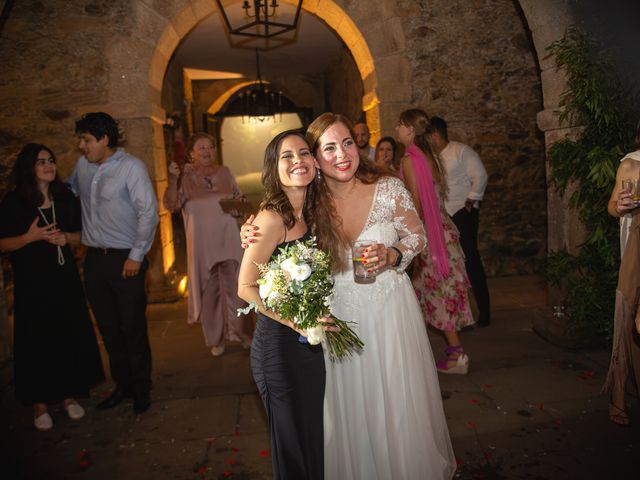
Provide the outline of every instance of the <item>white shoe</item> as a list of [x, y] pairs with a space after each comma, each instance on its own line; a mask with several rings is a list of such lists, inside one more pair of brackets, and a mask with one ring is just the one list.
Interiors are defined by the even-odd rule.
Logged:
[[83, 407], [74, 401], [73, 403], [63, 405], [65, 410], [66, 410], [68, 415], [70, 419], [74, 420], [78, 420], [84, 417], [85, 411]]
[[225, 347], [224, 344], [218, 347], [215, 346], [211, 348], [211, 354], [215, 357], [221, 356], [225, 351]]
[[37, 417], [34, 417], [34, 425], [37, 430], [41, 431], [45, 431], [50, 430], [53, 426], [53, 421], [51, 416], [46, 412]]

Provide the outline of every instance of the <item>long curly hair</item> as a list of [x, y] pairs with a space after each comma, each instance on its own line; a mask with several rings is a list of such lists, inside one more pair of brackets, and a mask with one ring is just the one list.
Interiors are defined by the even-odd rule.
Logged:
[[400, 115], [400, 123], [404, 125], [413, 127], [415, 135], [414, 140], [415, 145], [423, 152], [429, 161], [433, 177], [440, 185], [442, 194], [446, 196], [448, 189], [446, 181], [446, 174], [444, 168], [438, 158], [433, 153], [427, 140], [427, 135], [433, 132], [427, 113], [420, 109], [409, 109], [404, 111]]
[[[15, 183], [15, 190], [18, 196], [28, 204], [34, 207], [39, 207], [44, 203], [45, 199], [38, 185], [35, 173], [35, 166], [38, 159], [38, 154], [42, 151], [46, 151], [56, 163], [56, 159], [52, 150], [43, 144], [35, 143], [28, 143], [22, 149], [18, 155], [12, 170], [12, 176]], [[51, 199], [61, 198], [62, 196], [72, 194], [60, 179], [56, 170], [56, 177], [49, 185], [49, 195]]]
[[[265, 151], [263, 171], [261, 180], [265, 190], [263, 200], [260, 205], [260, 210], [270, 210], [275, 212], [281, 216], [287, 229], [293, 228], [295, 224], [295, 219], [293, 207], [283, 189], [278, 171], [278, 167], [281, 145], [284, 139], [290, 136], [297, 136], [307, 143], [304, 132], [298, 129], [281, 132], [275, 136], [266, 147]], [[310, 212], [310, 193], [315, 189], [315, 179], [307, 188], [307, 193], [303, 207], [303, 217], [308, 225], [313, 225]]]
[[[334, 199], [322, 173], [314, 182], [314, 188], [309, 191], [307, 197], [312, 208], [310, 210], [312, 223], [315, 228], [314, 232], [320, 248], [331, 253], [334, 271], [344, 271], [347, 267], [348, 261], [344, 254], [345, 250], [349, 248], [349, 241], [344, 233], [342, 220], [337, 214]], [[320, 143], [320, 138], [328, 128], [336, 124], [341, 123], [348, 128], [353, 139], [355, 136], [351, 122], [343, 115], [326, 112], [321, 115], [310, 124], [306, 133], [307, 140], [315, 157], [318, 158]], [[383, 174], [376, 169], [373, 164], [361, 158], [354, 177], [366, 184], [375, 183]]]

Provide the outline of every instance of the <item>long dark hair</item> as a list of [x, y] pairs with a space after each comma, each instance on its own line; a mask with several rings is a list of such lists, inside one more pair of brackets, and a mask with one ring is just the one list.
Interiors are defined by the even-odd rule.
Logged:
[[[314, 181], [315, 188], [308, 192], [308, 200], [312, 207], [312, 222], [315, 228], [314, 232], [320, 248], [331, 253], [333, 261], [333, 268], [337, 271], [343, 271], [347, 266], [347, 260], [344, 255], [344, 250], [349, 247], [349, 242], [343, 231], [341, 218], [337, 214], [333, 198], [323, 174], [320, 178]], [[318, 156], [320, 138], [326, 130], [334, 124], [341, 123], [348, 128], [353, 139], [355, 136], [351, 122], [345, 116], [328, 112], [321, 115], [310, 124], [307, 130], [307, 141], [316, 157]], [[355, 174], [356, 178], [366, 184], [373, 184], [383, 175], [370, 162], [361, 160]]]
[[[28, 143], [22, 149], [18, 155], [13, 168], [12, 174], [15, 184], [15, 190], [19, 197], [33, 207], [38, 207], [42, 205], [45, 200], [43, 195], [38, 186], [35, 174], [35, 166], [38, 159], [38, 155], [42, 150], [47, 151], [55, 163], [56, 159], [52, 150], [43, 144], [35, 143]], [[69, 194], [69, 191], [59, 178], [57, 171], [55, 178], [49, 185], [49, 194], [52, 199], [59, 198], [64, 195]]]
[[[287, 196], [282, 187], [278, 171], [279, 154], [282, 142], [286, 137], [293, 136], [297, 136], [307, 143], [304, 133], [299, 129], [283, 131], [277, 135], [270, 141], [265, 150], [264, 163], [262, 177], [262, 183], [265, 189], [264, 198], [260, 205], [260, 210], [270, 210], [276, 212], [282, 217], [284, 225], [289, 229], [293, 228], [295, 224], [294, 210]], [[311, 225], [311, 216], [309, 212], [309, 191], [314, 189], [315, 180], [308, 186], [307, 194], [303, 208], [303, 216], [307, 225]]]

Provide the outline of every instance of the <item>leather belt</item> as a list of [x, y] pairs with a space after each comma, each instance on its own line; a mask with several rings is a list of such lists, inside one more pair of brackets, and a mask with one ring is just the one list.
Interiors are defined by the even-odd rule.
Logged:
[[124, 254], [130, 252], [130, 249], [123, 249], [104, 247], [88, 247], [88, 252], [95, 253], [101, 255]]

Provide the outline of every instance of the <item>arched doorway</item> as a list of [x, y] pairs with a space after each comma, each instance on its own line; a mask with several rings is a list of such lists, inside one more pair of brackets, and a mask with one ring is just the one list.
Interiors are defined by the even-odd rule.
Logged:
[[[367, 120], [375, 136], [377, 128], [382, 134], [390, 133], [400, 111], [412, 104], [437, 104], [443, 92], [432, 90], [418, 60], [429, 57], [421, 49], [420, 39], [410, 38], [430, 32], [429, 23], [412, 31], [404, 29], [413, 15], [422, 16], [421, 21], [429, 20], [428, 8], [416, 3], [398, 11], [396, 3], [389, 0], [382, 0], [376, 12], [355, 3], [338, 0], [319, 0], [305, 3], [305, 9], [320, 18], [342, 39], [356, 62], [363, 86], [362, 107], [367, 115]], [[154, 131], [153, 144], [147, 147], [153, 151], [154, 177], [160, 195], [166, 186], [165, 157], [161, 127], [166, 115], [161, 102], [163, 78], [168, 62], [180, 41], [203, 19], [215, 13], [214, 3], [193, 0], [186, 4], [162, 9], [168, 20], [154, 48], [147, 76], [149, 115]], [[572, 19], [568, 10], [562, 14], [549, 2], [541, 3], [523, 0], [518, 4], [506, 1], [498, 5], [504, 10], [520, 4], [524, 13], [525, 25], [530, 27], [534, 46], [539, 58], [544, 58], [547, 43], [559, 37]], [[551, 59], [538, 62], [543, 71], [539, 78], [544, 96], [544, 106], [538, 116], [538, 124], [544, 132], [547, 144], [555, 137], [566, 134], [562, 128], [547, 128], [544, 121], [557, 106], [558, 95], [561, 73], [554, 77]], [[161, 229], [163, 253], [162, 260], [165, 270], [172, 262], [172, 244], [170, 222], [165, 217], [167, 212], [162, 212]], [[125, 52], [111, 52], [110, 63], [118, 65], [123, 64]], [[516, 117], [516, 129], [500, 134], [506, 138], [517, 138], [521, 135]], [[542, 240], [536, 251], [546, 250], [547, 241]], [[499, 138], [489, 131], [484, 138]], [[494, 141], [494, 151], [500, 150], [499, 141]], [[523, 253], [529, 256], [532, 249], [522, 248]], [[502, 251], [495, 251], [496, 258], [504, 256]], [[527, 240], [528, 234], [522, 236], [523, 247]], [[463, 88], [461, 98], [470, 93]], [[557, 236], [564, 237], [566, 229]], [[478, 117], [478, 108], [472, 114]], [[495, 272], [501, 272], [499, 263]], [[503, 32], [497, 32], [497, 40]], [[526, 118], [536, 117], [528, 113]]]
[[[162, 106], [162, 97], [164, 77], [172, 55], [182, 40], [201, 22], [216, 12], [215, 2], [194, 2], [183, 7], [171, 20], [164, 30], [158, 41], [151, 60], [148, 77], [150, 110], [155, 113], [151, 118], [154, 123], [154, 149], [160, 158], [166, 157], [164, 137], [160, 135], [166, 114]], [[364, 90], [362, 98], [362, 110], [365, 114], [374, 139], [379, 135], [381, 129], [378, 93], [377, 89], [378, 85], [374, 60], [362, 33], [342, 8], [332, 0], [320, 0], [316, 2], [303, 2], [303, 9], [322, 20], [339, 37], [350, 52], [357, 66]], [[175, 258], [171, 217], [170, 213], [160, 208], [160, 226], [163, 266], [165, 272], [169, 271]], [[167, 185], [166, 166], [161, 165], [162, 161], [156, 161], [156, 181], [160, 197]]]

